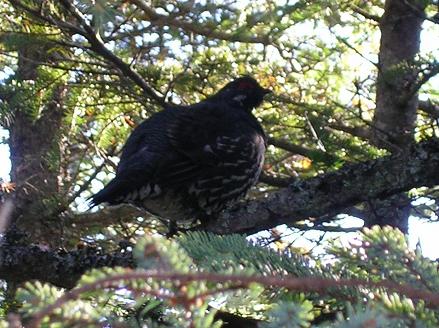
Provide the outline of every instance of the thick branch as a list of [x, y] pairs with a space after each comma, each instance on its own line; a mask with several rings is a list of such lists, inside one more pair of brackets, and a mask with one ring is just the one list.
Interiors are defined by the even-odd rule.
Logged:
[[[436, 171], [439, 166], [439, 139], [433, 138], [416, 145], [405, 155], [394, 155], [356, 164], [348, 164], [337, 171], [305, 180], [294, 181], [290, 186], [270, 194], [265, 198], [249, 201], [223, 213], [220, 218], [202, 227], [202, 229], [220, 234], [242, 233], [251, 234], [283, 224], [291, 224], [312, 217], [320, 217], [324, 215], [335, 215], [352, 206], [364, 201], [383, 198], [417, 187], [439, 185], [439, 176]], [[84, 225], [89, 226], [109, 225], [124, 220], [132, 220], [137, 216], [143, 216], [141, 212], [130, 206], [120, 206], [114, 208], [108, 207], [96, 213], [84, 213], [69, 219], [79, 228]]]
[[29, 280], [38, 280], [51, 283], [57, 286], [67, 288], [73, 288], [80, 277], [84, 273], [88, 270], [95, 268], [120, 266], [127, 267], [133, 267], [134, 263], [130, 252], [116, 252], [108, 254], [103, 254], [102, 251], [92, 248], [87, 248], [79, 250], [67, 252], [63, 251], [50, 251], [44, 250], [37, 246], [16, 246], [5, 244], [0, 247], [0, 279], [19, 283]]
[[417, 187], [439, 185], [439, 176], [436, 171], [439, 166], [439, 139], [431, 139], [414, 146], [406, 155], [384, 157], [379, 159], [356, 164], [345, 165], [342, 169], [306, 180], [294, 182], [290, 187], [282, 189], [259, 201], [252, 201], [226, 212], [217, 220], [209, 223], [204, 229], [218, 234], [239, 233], [250, 234], [282, 224], [290, 224], [311, 217], [318, 217], [330, 213], [336, 214], [348, 207], [366, 200], [384, 198]]
[[286, 187], [290, 185], [297, 178], [293, 177], [282, 177], [274, 176], [263, 171], [260, 176], [259, 178], [259, 182], [265, 183], [272, 186], [277, 187]]

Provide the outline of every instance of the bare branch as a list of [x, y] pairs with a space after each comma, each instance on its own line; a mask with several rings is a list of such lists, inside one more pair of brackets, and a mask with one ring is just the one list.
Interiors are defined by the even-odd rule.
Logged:
[[76, 32], [82, 35], [89, 41], [91, 46], [94, 51], [114, 64], [124, 75], [128, 77], [140, 87], [148, 96], [159, 104], [163, 106], [165, 105], [165, 99], [154, 91], [139, 74], [120, 58], [107, 49], [105, 45], [98, 36], [98, 35], [87, 22], [80, 11], [68, 0], [61, 0], [60, 2], [70, 11], [83, 29]]
[[129, 78], [145, 92], [148, 96], [159, 104], [163, 106], [165, 105], [165, 99], [154, 91], [140, 75], [121, 59], [106, 48], [105, 44], [101, 40], [99, 36], [87, 22], [80, 11], [68, 0], [62, 0], [60, 1], [75, 18], [77, 20], [79, 27], [64, 21], [58, 20], [52, 17], [43, 16], [39, 11], [25, 5], [22, 2], [14, 0], [10, 0], [12, 4], [24, 10], [36, 18], [67, 31], [71, 34], [77, 34], [81, 35], [87, 39], [91, 46], [92, 50], [110, 62], [125, 76]]
[[114, 223], [125, 222], [132, 222], [135, 217], [143, 217], [147, 215], [146, 212], [129, 205], [120, 205], [118, 206], [106, 207], [96, 212], [91, 212], [74, 215], [67, 220], [66, 224], [75, 226], [77, 230], [85, 231], [97, 229], [110, 225]]
[[355, 136], [361, 138], [361, 139], [369, 141], [371, 137], [371, 130], [364, 127], [356, 126], [349, 126], [339, 122], [335, 122], [337, 123], [328, 123], [329, 127], [336, 130], [345, 132], [353, 136]]
[[439, 73], [439, 62], [434, 62], [429, 64], [428, 68], [425, 69], [421, 72], [423, 73], [420, 77], [413, 85], [408, 93], [404, 96], [402, 98], [399, 102], [404, 103], [407, 101], [417, 93], [422, 86]]
[[379, 23], [380, 21], [380, 17], [376, 15], [371, 14], [365, 10], [352, 3], [351, 2], [348, 6], [356, 13], [359, 14], [365, 18], [373, 21]]
[[294, 154], [297, 154], [305, 156], [309, 158], [313, 158], [317, 157], [321, 159], [326, 162], [333, 162], [337, 160], [337, 157], [326, 152], [316, 149], [311, 149], [298, 145], [294, 144], [290, 142], [285, 139], [269, 137], [268, 139], [268, 143], [278, 148], [285, 150]]

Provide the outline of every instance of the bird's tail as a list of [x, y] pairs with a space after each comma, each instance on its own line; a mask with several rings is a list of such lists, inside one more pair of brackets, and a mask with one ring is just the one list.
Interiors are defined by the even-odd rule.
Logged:
[[100, 204], [107, 203], [112, 205], [117, 203], [117, 199], [120, 198], [122, 190], [120, 183], [117, 179], [113, 179], [110, 183], [97, 193], [88, 198], [87, 201], [90, 209]]

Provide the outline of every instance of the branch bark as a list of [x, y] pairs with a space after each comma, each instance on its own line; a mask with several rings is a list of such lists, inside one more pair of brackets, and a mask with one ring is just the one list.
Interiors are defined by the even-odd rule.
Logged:
[[218, 220], [210, 222], [203, 229], [220, 234], [240, 233], [251, 234], [283, 224], [290, 224], [311, 217], [319, 217], [325, 214], [337, 214], [346, 208], [367, 200], [384, 198], [417, 187], [435, 185], [439, 183], [437, 172], [439, 165], [439, 139], [430, 139], [412, 147], [408, 152], [402, 155], [394, 155], [356, 164], [348, 164], [339, 170], [309, 179], [295, 182], [288, 187], [275, 192], [260, 200], [252, 201], [223, 213]]
[[93, 248], [86, 248], [69, 252], [61, 251], [50, 251], [41, 249], [39, 246], [17, 246], [5, 244], [0, 247], [0, 278], [11, 282], [20, 283], [29, 280], [39, 280], [44, 282], [48, 282], [56, 286], [66, 288], [73, 288], [82, 275], [87, 271], [94, 268], [122, 266], [125, 267], [134, 267], [134, 263], [131, 252], [122, 252], [122, 251], [105, 254], [100, 250]]

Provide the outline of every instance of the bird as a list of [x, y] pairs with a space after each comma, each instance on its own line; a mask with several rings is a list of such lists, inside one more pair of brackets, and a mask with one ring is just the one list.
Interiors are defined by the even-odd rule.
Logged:
[[104, 188], [90, 198], [91, 207], [104, 203], [111, 205], [126, 203], [131, 204], [170, 222], [180, 222], [197, 219], [201, 221], [214, 218], [227, 207], [239, 201], [258, 180], [263, 166], [267, 139], [263, 129], [256, 117], [252, 114], [252, 110], [262, 104], [264, 96], [272, 91], [263, 87], [251, 76], [241, 76], [228, 83], [216, 93], [202, 101], [191, 105], [166, 105], [164, 109], [154, 114], [134, 129], [123, 147], [115, 176]]

